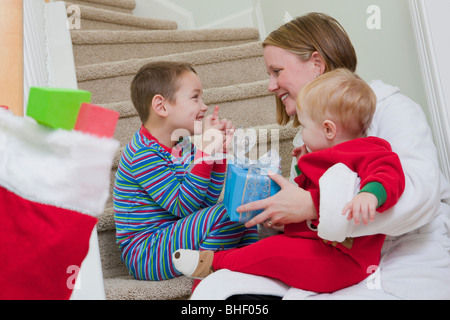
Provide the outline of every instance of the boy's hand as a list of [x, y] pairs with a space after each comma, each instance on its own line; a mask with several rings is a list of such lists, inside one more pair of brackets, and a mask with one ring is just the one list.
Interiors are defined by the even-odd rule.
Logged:
[[213, 125], [218, 125], [222, 133], [223, 137], [223, 146], [222, 151], [223, 153], [227, 153], [230, 144], [233, 138], [234, 133], [236, 128], [235, 127], [230, 120], [224, 119], [219, 120], [219, 106], [215, 106], [213, 113], [211, 117], [211, 121]]
[[347, 220], [354, 219], [356, 225], [359, 225], [361, 216], [364, 224], [367, 225], [369, 221], [373, 222], [375, 218], [376, 210], [378, 203], [376, 196], [371, 193], [366, 192], [362, 192], [357, 194], [353, 199], [344, 206], [342, 213], [344, 215], [348, 213]]
[[232, 142], [235, 130], [236, 130], [235, 126], [233, 125], [231, 121], [224, 119], [222, 120], [224, 127], [224, 132], [223, 130], [224, 136], [224, 140], [222, 153], [227, 153], [231, 142]]
[[219, 111], [219, 107], [217, 106], [214, 107], [213, 113], [205, 117], [203, 121], [203, 130], [204, 132], [208, 130], [210, 128], [215, 126], [220, 125], [220, 123], [218, 115]]
[[234, 133], [235, 128], [232, 123], [232, 122], [225, 119], [220, 120], [218, 115], [219, 111], [219, 107], [215, 106], [212, 114], [206, 117], [205, 116], [204, 125], [202, 143], [202, 148], [205, 153], [212, 155], [217, 152], [226, 152], [231, 141]]

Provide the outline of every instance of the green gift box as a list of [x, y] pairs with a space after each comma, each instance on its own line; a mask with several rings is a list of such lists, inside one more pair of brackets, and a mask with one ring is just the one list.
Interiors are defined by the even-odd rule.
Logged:
[[91, 93], [87, 91], [75, 89], [52, 88], [40, 87], [31, 87], [29, 95], [26, 115], [33, 118], [39, 123], [55, 129], [61, 128], [67, 130], [72, 130], [75, 126], [80, 109], [82, 103], [90, 103], [91, 97]]

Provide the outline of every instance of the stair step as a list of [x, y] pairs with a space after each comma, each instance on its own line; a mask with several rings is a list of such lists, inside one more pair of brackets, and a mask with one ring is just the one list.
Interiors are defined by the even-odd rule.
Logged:
[[98, 231], [98, 236], [100, 255], [104, 280], [105, 293], [108, 300], [148, 300], [177, 299], [187, 299], [191, 292], [193, 280], [185, 277], [178, 277], [173, 279], [162, 281], [139, 281], [130, 276], [125, 266], [120, 257], [120, 251], [116, 243], [115, 230], [107, 231]]
[[108, 279], [104, 279], [105, 292], [107, 300], [187, 300], [191, 294], [192, 291], [193, 279], [188, 278], [183, 276], [168, 280], [158, 281], [141, 281], [133, 279], [131, 276], [123, 276]]
[[[115, 230], [114, 215], [114, 211], [111, 203], [108, 204], [110, 205], [106, 207], [103, 213], [99, 216], [99, 220], [96, 227], [98, 232], [112, 231]], [[113, 182], [115, 181], [111, 180], [113, 184]], [[115, 243], [115, 238], [114, 241]]]
[[103, 278], [110, 278], [127, 275], [129, 274], [127, 269], [125, 265], [121, 259], [121, 253], [118, 244], [116, 243], [115, 228], [109, 230], [102, 230], [97, 229], [98, 235], [98, 241], [103, 274]]
[[[242, 117], [236, 117], [236, 111], [240, 112], [243, 110], [236, 110], [225, 107], [221, 107], [224, 103], [239, 102], [244, 100], [259, 98], [264, 98], [269, 97], [271, 110], [274, 109], [275, 102], [273, 99], [273, 95], [267, 90], [268, 84], [268, 80], [255, 81], [255, 82], [239, 84], [223, 87], [204, 89], [203, 98], [204, 103], [210, 106], [215, 105], [219, 105], [220, 109], [219, 113], [220, 117], [229, 119], [236, 123], [237, 126], [242, 127], [257, 126], [263, 123], [271, 123], [275, 122], [275, 117], [271, 118], [271, 120], [260, 123], [253, 123], [246, 125], [238, 121], [242, 121]], [[107, 104], [102, 104], [103, 107], [119, 112], [121, 118], [133, 117], [138, 115], [131, 101], [125, 101]], [[251, 109], [252, 113], [258, 112], [258, 109]], [[212, 113], [212, 108], [209, 108], [207, 114]], [[245, 108], [247, 107], [241, 104], [241, 108]], [[261, 110], [263, 113], [265, 110]]]
[[132, 14], [133, 9], [137, 6], [135, 0], [70, 0], [71, 3], [78, 5], [92, 6], [92, 7], [101, 9], [114, 11], [122, 13]]
[[[197, 51], [143, 59], [133, 59], [125, 61], [82, 66], [76, 68], [78, 83], [80, 89], [88, 90], [92, 92], [92, 103], [109, 103], [130, 100], [129, 86], [135, 74], [142, 65], [151, 61], [160, 60], [183, 61], [190, 63], [194, 66], [202, 82], [204, 89], [227, 86], [242, 83], [258, 81], [267, 78], [267, 73], [264, 65], [261, 46], [259, 42], [252, 43], [222, 48]], [[246, 64], [246, 69], [250, 72], [242, 72], [242, 64]]]
[[[133, 59], [138, 59], [187, 52], [217, 48], [221, 47], [238, 45], [250, 42], [258, 41], [259, 33], [257, 29], [251, 28], [237, 28], [235, 29], [219, 29], [213, 30], [209, 29], [199, 30], [152, 30], [128, 31], [94, 30], [83, 31], [75, 30], [71, 33], [73, 45], [75, 62], [77, 66]], [[108, 51], [107, 55], [103, 54]]]
[[115, 12], [110, 10], [101, 9], [90, 6], [75, 4], [71, 2], [65, 2], [66, 6], [76, 5], [80, 10], [81, 23], [80, 24], [81, 30], [149, 30], [173, 30], [177, 29], [177, 23], [174, 21], [167, 20], [146, 18], [134, 16], [126, 13]]

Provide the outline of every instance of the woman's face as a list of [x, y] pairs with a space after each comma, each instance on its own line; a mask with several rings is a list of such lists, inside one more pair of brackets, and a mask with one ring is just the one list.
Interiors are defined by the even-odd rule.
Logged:
[[320, 71], [314, 64], [313, 60], [313, 56], [307, 61], [302, 60], [299, 56], [282, 48], [269, 45], [264, 48], [264, 57], [266, 68], [270, 78], [268, 90], [276, 95], [280, 98], [286, 109], [286, 113], [290, 116], [296, 115], [296, 101], [297, 95], [301, 88], [313, 80]]

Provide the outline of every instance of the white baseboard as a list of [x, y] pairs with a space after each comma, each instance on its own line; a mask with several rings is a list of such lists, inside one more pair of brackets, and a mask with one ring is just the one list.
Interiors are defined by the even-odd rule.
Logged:
[[448, 59], [450, 55], [450, 44], [448, 41], [448, 12], [450, 12], [450, 2], [447, 0], [410, 0], [409, 2], [419, 59], [421, 69], [427, 98], [432, 130], [438, 150], [439, 159], [442, 171], [448, 180], [450, 180], [450, 170], [449, 166], [450, 160], [450, 76], [446, 70], [450, 70], [450, 63]]
[[243, 10], [242, 10], [233, 14], [216, 20], [202, 26], [198, 26], [197, 29], [204, 29], [225, 28], [248, 27], [255, 27], [254, 20], [253, 8], [248, 8]]
[[133, 11], [133, 15], [143, 17], [148, 17], [160, 19], [165, 19], [169, 20], [176, 21], [178, 25], [178, 29], [183, 30], [190, 30], [195, 29], [195, 25], [193, 13], [169, 1], [163, 0], [136, 0], [136, 6]]
[[[239, 10], [232, 14], [201, 25], [198, 24], [195, 20], [195, 15], [190, 11], [168, 0], [136, 0], [136, 7], [133, 11], [133, 14], [137, 16], [171, 20], [177, 22], [179, 30], [207, 29], [220, 28], [240, 28], [247, 27], [256, 28], [259, 30], [261, 38], [265, 38], [265, 31], [263, 17], [260, 4], [260, 0], [253, 0], [253, 7], [249, 7], [244, 9]], [[215, 2], [211, 2], [212, 7]]]

